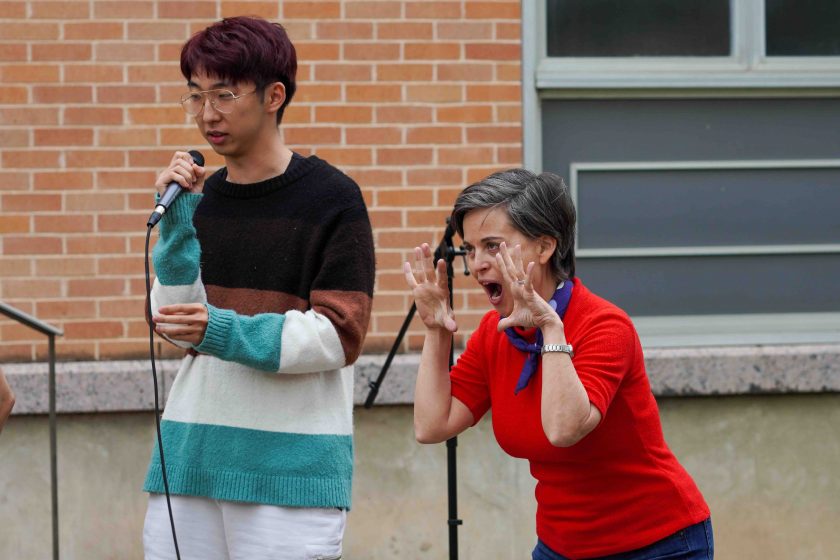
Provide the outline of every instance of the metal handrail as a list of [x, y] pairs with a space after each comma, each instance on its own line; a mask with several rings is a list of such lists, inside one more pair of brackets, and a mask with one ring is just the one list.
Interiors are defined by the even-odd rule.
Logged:
[[57, 457], [56, 404], [55, 361], [55, 336], [63, 336], [63, 330], [49, 324], [0, 301], [0, 313], [22, 324], [47, 336], [49, 340], [49, 412], [50, 446], [51, 481], [52, 515], [52, 538], [53, 560], [59, 560], [58, 519]]

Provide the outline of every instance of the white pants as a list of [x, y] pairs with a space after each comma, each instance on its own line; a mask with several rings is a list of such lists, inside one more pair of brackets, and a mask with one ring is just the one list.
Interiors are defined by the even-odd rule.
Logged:
[[[298, 508], [229, 502], [197, 497], [171, 496], [171, 502], [181, 560], [330, 560], [342, 558], [342, 540], [346, 522], [346, 511], [338, 509]], [[172, 560], [176, 558], [165, 495], [150, 494], [143, 534], [145, 560]]]

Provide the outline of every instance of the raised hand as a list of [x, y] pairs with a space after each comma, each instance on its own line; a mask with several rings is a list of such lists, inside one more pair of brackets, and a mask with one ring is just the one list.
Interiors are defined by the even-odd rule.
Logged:
[[553, 323], [561, 322], [559, 316], [534, 288], [533, 281], [535, 266], [535, 262], [529, 262], [527, 267], [523, 267], [521, 246], [517, 244], [511, 253], [508, 249], [506, 243], [502, 242], [499, 251], [496, 255], [497, 264], [507, 285], [507, 289], [514, 299], [513, 309], [510, 315], [500, 320], [497, 328], [500, 332], [510, 327], [517, 326], [528, 328], [534, 327], [543, 328]]
[[160, 173], [155, 183], [156, 190], [162, 195], [165, 191], [170, 182], [175, 181], [190, 192], [195, 193], [202, 193], [205, 176], [205, 168], [194, 163], [192, 157], [188, 152], [178, 151], [173, 156], [168, 168]]
[[414, 267], [408, 262], [404, 262], [404, 271], [407, 282], [412, 291], [418, 313], [426, 327], [430, 329], [445, 329], [451, 332], [457, 332], [457, 325], [454, 318], [454, 314], [449, 304], [449, 293], [445, 260], [440, 259], [435, 266], [432, 250], [429, 245], [425, 243], [419, 247], [415, 247]]

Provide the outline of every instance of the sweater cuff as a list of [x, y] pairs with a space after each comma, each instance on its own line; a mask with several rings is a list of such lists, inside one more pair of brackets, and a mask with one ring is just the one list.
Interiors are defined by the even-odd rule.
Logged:
[[208, 322], [204, 337], [202, 341], [199, 345], [193, 345], [194, 349], [200, 353], [210, 354], [219, 357], [223, 357], [226, 347], [226, 343], [230, 336], [231, 329], [234, 321], [236, 313], [232, 310], [220, 309], [209, 304], [205, 304], [208, 312]]
[[[160, 223], [161, 235], [165, 234], [167, 229], [182, 225], [192, 226], [192, 218], [196, 208], [204, 195], [200, 193], [185, 193], [180, 194], [168, 207]], [[160, 193], [155, 193], [155, 205], [160, 201]]]
[[[173, 225], [184, 224], [191, 224], [193, 215], [203, 196], [201, 193], [192, 193], [184, 192], [175, 199], [167, 210], [162, 220], [163, 224], [169, 223]], [[159, 193], [156, 197], [156, 202], [160, 199]]]

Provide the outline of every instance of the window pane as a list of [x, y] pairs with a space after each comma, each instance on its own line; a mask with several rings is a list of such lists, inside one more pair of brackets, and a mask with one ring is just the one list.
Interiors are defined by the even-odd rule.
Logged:
[[730, 56], [730, 13], [729, 0], [547, 0], [547, 55], [555, 57], [704, 56]]
[[581, 249], [683, 247], [758, 245], [832, 244], [840, 241], [840, 220], [836, 217], [840, 204], [840, 168], [771, 168], [727, 169], [723, 163], [720, 169], [678, 169], [579, 171], [577, 179], [578, 242]]
[[837, 296], [836, 278], [840, 277], [840, 254], [808, 255], [795, 255], [712, 256], [708, 257], [594, 258], [580, 259], [576, 264], [576, 275], [595, 293], [610, 300], [633, 316], [702, 315], [756, 313], [808, 313], [840, 311], [840, 300]]
[[766, 55], [771, 56], [840, 56], [840, 3], [835, 0], [765, 0], [766, 16]]

